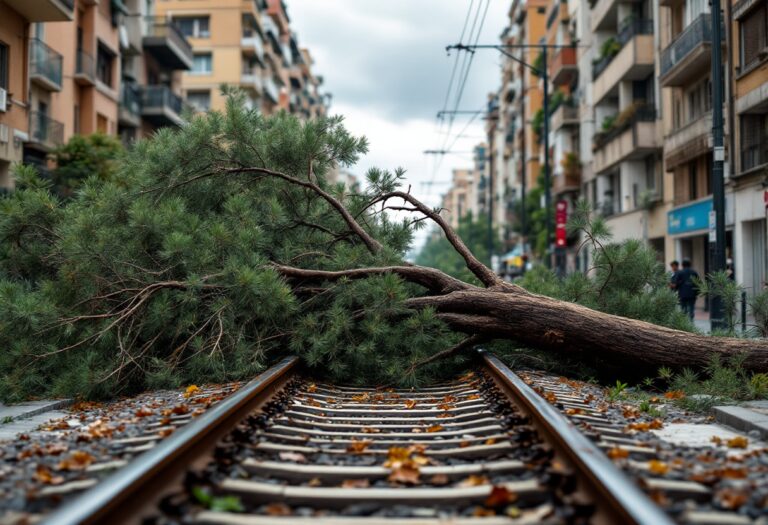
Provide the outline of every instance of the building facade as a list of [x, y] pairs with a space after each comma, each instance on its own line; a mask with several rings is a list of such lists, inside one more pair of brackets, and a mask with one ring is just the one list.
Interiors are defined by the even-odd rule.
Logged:
[[[484, 176], [492, 175], [495, 212], [492, 219], [509, 247], [521, 246], [528, 252], [523, 229], [525, 218], [503, 210], [518, 210], [523, 194], [540, 185], [544, 155], [550, 159], [552, 206], [565, 202], [570, 212], [578, 199], [589, 201], [594, 213], [605, 217], [616, 241], [633, 238], [646, 240], [664, 263], [687, 258], [702, 275], [710, 271], [710, 213], [712, 209], [712, 46], [721, 46], [724, 72], [716, 77], [723, 83], [725, 127], [726, 251], [737, 280], [750, 294], [765, 287], [768, 276], [768, 227], [765, 220], [768, 192], [768, 5], [762, 0], [722, 0], [723, 42], [713, 42], [711, 4], [704, 0], [511, 0], [508, 24], [499, 43], [534, 47], [506, 49], [529, 66], [501, 55], [500, 85], [489, 98], [486, 129], [489, 145]], [[580, 238], [568, 238], [559, 253], [553, 246], [548, 255], [556, 265], [568, 271], [589, 269], [589, 253], [576, 251]], [[546, 53], [549, 113], [544, 116], [542, 104], [543, 78], [532, 70], [543, 68], [542, 53]], [[549, 150], [544, 152], [542, 136], [544, 119], [549, 123]]]

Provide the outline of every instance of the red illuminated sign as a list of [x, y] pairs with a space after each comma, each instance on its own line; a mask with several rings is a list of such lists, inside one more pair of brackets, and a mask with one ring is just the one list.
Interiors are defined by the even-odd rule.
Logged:
[[555, 226], [555, 243], [556, 247], [566, 247], [567, 238], [566, 228], [568, 204], [566, 200], [561, 200], [556, 203]]

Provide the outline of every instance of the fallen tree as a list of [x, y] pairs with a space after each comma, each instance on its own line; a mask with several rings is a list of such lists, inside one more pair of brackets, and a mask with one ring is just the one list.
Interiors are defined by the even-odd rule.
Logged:
[[[284, 114], [269, 118], [244, 108], [238, 95], [232, 95], [226, 112], [197, 117], [181, 130], [163, 130], [121, 159], [119, 172], [109, 180], [88, 180], [71, 200], [59, 202], [45, 182], [28, 169], [19, 170], [19, 190], [1, 201], [0, 238], [0, 388], [6, 400], [44, 394], [111, 396], [148, 387], [247, 377], [281, 354], [297, 352], [311, 365], [334, 379], [363, 382], [412, 382], [445, 372], [445, 363], [460, 362], [475, 344], [501, 338], [567, 355], [575, 353], [622, 363], [685, 366], [705, 365], [714, 354], [726, 357], [746, 351], [745, 368], [756, 371], [768, 370], [767, 341], [708, 337], [598, 311], [579, 304], [538, 295], [500, 279], [469, 250], [440, 214], [402, 188], [403, 172], [369, 171], [366, 191], [352, 192], [327, 180], [335, 165], [352, 165], [368, 149], [365, 139], [352, 137], [335, 117], [303, 122]], [[473, 276], [473, 282], [464, 282], [435, 269], [403, 262], [414, 232], [429, 222], [436, 223]], [[390, 212], [406, 212], [408, 218], [396, 220]]]

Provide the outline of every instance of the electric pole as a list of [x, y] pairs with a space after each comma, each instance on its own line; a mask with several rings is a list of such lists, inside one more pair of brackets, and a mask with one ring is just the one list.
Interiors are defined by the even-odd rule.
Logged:
[[[725, 243], [726, 239], [725, 216], [724, 159], [723, 114], [722, 114], [724, 82], [722, 60], [722, 34], [720, 0], [711, 0], [712, 12], [711, 16], [712, 26], [712, 92], [713, 99], [712, 120], [713, 150], [712, 184], [713, 202], [714, 229], [710, 228], [710, 235], [709, 239], [711, 256], [710, 272], [724, 271], [726, 267]], [[711, 297], [710, 320], [712, 329], [723, 327], [723, 307], [722, 300], [718, 297]]]

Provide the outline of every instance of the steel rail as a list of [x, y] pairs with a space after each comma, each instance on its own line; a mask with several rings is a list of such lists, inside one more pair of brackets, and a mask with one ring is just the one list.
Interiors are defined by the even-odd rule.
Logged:
[[515, 403], [527, 412], [533, 423], [543, 434], [543, 438], [553, 444], [556, 452], [560, 454], [575, 467], [577, 476], [597, 503], [596, 510], [605, 509], [609, 514], [606, 523], [614, 523], [644, 525], [673, 525], [674, 521], [616, 467], [604, 453], [557, 410], [538, 394], [495, 356], [480, 350], [485, 366], [501, 389], [509, 395]]
[[275, 391], [287, 383], [297, 366], [298, 358], [290, 356], [260, 375], [233, 394], [170, 436], [154, 448], [140, 456], [129, 464], [68, 503], [45, 519], [43, 523], [53, 525], [104, 524], [134, 523], [140, 521], [140, 517], [156, 511], [158, 502], [175, 483], [168, 480], [182, 480], [186, 470], [200, 460], [207, 460], [207, 453], [213, 449], [218, 441], [251, 412], [264, 404]]

